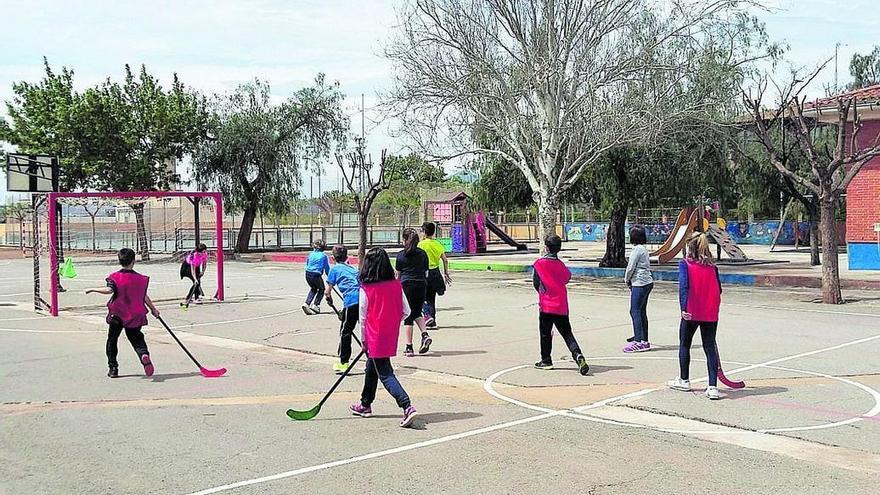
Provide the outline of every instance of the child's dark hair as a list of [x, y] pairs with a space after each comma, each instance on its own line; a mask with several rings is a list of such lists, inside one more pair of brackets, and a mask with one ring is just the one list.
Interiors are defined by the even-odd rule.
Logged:
[[326, 249], [326, 245], [324, 241], [325, 240], [318, 238], [320, 239], [315, 239], [312, 243], [312, 247], [317, 250], [322, 250]]
[[562, 245], [562, 241], [560, 237], [556, 234], [552, 234], [545, 237], [544, 243], [547, 248], [548, 252], [552, 254], [556, 254], [561, 251]]
[[643, 245], [647, 243], [646, 231], [645, 228], [639, 225], [635, 225], [630, 229], [629, 234], [631, 244], [636, 245]]
[[404, 251], [405, 255], [408, 256], [414, 252], [418, 246], [419, 240], [419, 236], [415, 229], [411, 228], [408, 228], [403, 231], [402, 236], [404, 243]]
[[367, 284], [390, 280], [394, 279], [394, 271], [387, 253], [384, 249], [374, 247], [367, 251], [363, 260], [360, 260], [359, 279], [362, 284]]
[[426, 236], [430, 237], [435, 235], [436, 231], [436, 224], [432, 222], [426, 222], [422, 224], [422, 230], [425, 234]]
[[338, 244], [333, 247], [332, 251], [332, 255], [334, 259], [337, 263], [342, 263], [346, 261], [348, 257], [347, 249], [343, 244]]
[[133, 264], [135, 260], [135, 253], [132, 249], [128, 248], [121, 248], [118, 253], [118, 260], [120, 265], [124, 267]]
[[206, 244], [202, 243], [201, 243], [197, 246], [196, 251], [199, 252], [204, 252], [208, 249], [207, 248]]

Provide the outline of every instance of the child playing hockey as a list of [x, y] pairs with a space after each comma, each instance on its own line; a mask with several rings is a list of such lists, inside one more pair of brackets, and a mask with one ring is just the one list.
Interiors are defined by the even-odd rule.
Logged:
[[716, 400], [720, 398], [717, 387], [717, 379], [718, 359], [716, 343], [716, 336], [722, 291], [718, 269], [714, 264], [707, 237], [705, 233], [696, 233], [688, 243], [686, 256], [679, 264], [679, 295], [681, 312], [679, 358], [680, 366], [680, 376], [666, 383], [671, 389], [686, 391], [691, 391], [689, 379], [690, 349], [695, 332], [699, 328], [701, 335], [702, 346], [707, 359], [709, 385], [704, 393], [709, 399]]
[[413, 324], [417, 325], [421, 332], [421, 341], [419, 354], [424, 354], [429, 351], [432, 340], [427, 331], [424, 318], [421, 310], [425, 301], [429, 260], [425, 251], [418, 247], [419, 239], [418, 233], [413, 228], [407, 228], [403, 232], [404, 249], [397, 254], [395, 267], [409, 306], [411, 310], [404, 322], [406, 345], [404, 352], [405, 357], [411, 357], [415, 355], [413, 347]]
[[557, 257], [562, 245], [562, 239], [557, 235], [550, 235], [545, 238], [545, 255], [533, 264], [533, 284], [539, 295], [539, 326], [541, 361], [534, 364], [535, 368], [547, 370], [553, 369], [551, 354], [552, 346], [552, 332], [554, 325], [570, 350], [573, 359], [577, 364], [581, 375], [587, 375], [589, 367], [572, 332], [570, 323], [567, 290], [566, 284], [571, 280], [571, 273], [564, 263]]
[[181, 279], [187, 278], [191, 280], [192, 284], [186, 297], [184, 302], [179, 305], [185, 309], [188, 308], [191, 302], [201, 305], [201, 298], [204, 294], [201, 285], [201, 279], [205, 272], [209, 256], [205, 243], [200, 243], [196, 249], [187, 254], [181, 265], [180, 272]]
[[[438, 241], [434, 237], [436, 233], [436, 225], [432, 222], [425, 222], [422, 227], [425, 238], [417, 244], [428, 256], [428, 268], [425, 302], [423, 310], [426, 327], [431, 328], [436, 328], [436, 297], [444, 294], [446, 290], [446, 284], [453, 282], [448, 271], [449, 266], [445, 251], [445, 247]], [[442, 261], [443, 267], [443, 273], [441, 276], [440, 267]]]
[[118, 258], [121, 269], [109, 275], [106, 280], [106, 287], [85, 290], [87, 294], [96, 293], [111, 295], [107, 304], [108, 312], [106, 320], [109, 326], [106, 348], [110, 378], [118, 378], [118, 339], [123, 330], [142, 363], [146, 377], [154, 374], [154, 367], [141, 328], [147, 324], [147, 309], [155, 317], [159, 318], [159, 312], [147, 294], [149, 278], [134, 271], [135, 255], [134, 251], [128, 248], [123, 248], [118, 253]]
[[410, 425], [417, 413], [410, 401], [409, 397], [394, 374], [390, 358], [396, 355], [401, 321], [411, 313], [403, 292], [401, 282], [394, 277], [394, 272], [387, 254], [382, 248], [372, 248], [366, 254], [360, 265], [359, 277], [361, 285], [359, 303], [364, 348], [368, 359], [366, 366], [364, 386], [360, 401], [349, 408], [355, 416], [372, 417], [371, 405], [375, 398], [379, 379], [385, 388], [395, 399], [404, 414], [399, 426], [406, 427]]
[[341, 316], [342, 322], [340, 333], [340, 342], [338, 348], [339, 362], [333, 365], [334, 371], [338, 374], [344, 373], [350, 365], [352, 334], [359, 317], [359, 293], [360, 287], [357, 268], [347, 263], [347, 248], [341, 244], [333, 247], [332, 254], [335, 264], [329, 271], [325, 293], [328, 304], [332, 304], [332, 289], [337, 286], [343, 298], [343, 308]]
[[325, 292], [325, 286], [322, 276], [329, 273], [329, 262], [327, 257], [324, 253], [326, 246], [323, 240], [319, 239], [312, 242], [313, 250], [308, 256], [305, 271], [305, 277], [310, 289], [305, 302], [302, 306], [303, 312], [307, 315], [314, 315], [320, 313], [320, 305]]

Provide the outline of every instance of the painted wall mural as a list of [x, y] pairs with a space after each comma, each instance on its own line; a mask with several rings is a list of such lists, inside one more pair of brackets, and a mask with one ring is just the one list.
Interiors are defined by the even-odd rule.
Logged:
[[[756, 222], [728, 222], [727, 231], [738, 244], [770, 245], [776, 232], [780, 225], [780, 221], [760, 221]], [[564, 228], [569, 241], [581, 241], [600, 242], [605, 240], [608, 225], [604, 223], [565, 223]], [[797, 229], [801, 244], [808, 244], [809, 234], [809, 223], [805, 222], [798, 223], [796, 227], [794, 222], [785, 222], [777, 243], [779, 245], [795, 245], [795, 227]], [[649, 244], [662, 244], [670, 234], [674, 226], [673, 223], [645, 224]], [[629, 224], [625, 229], [628, 237]]]

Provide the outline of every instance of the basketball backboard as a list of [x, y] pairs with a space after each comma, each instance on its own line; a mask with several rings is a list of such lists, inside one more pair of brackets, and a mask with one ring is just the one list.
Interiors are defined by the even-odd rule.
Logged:
[[46, 155], [39, 155], [7, 153], [7, 191], [15, 192], [45, 193], [58, 191], [58, 173], [59, 169], [57, 157]]

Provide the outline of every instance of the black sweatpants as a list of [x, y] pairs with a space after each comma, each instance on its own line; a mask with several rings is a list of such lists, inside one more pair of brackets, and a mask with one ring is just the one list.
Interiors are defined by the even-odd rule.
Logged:
[[423, 314], [427, 320], [429, 318], [436, 320], [436, 297], [444, 295], [446, 290], [445, 280], [439, 268], [428, 270], [425, 298], [425, 302], [423, 306]]
[[108, 335], [106, 345], [106, 352], [108, 360], [108, 366], [118, 368], [118, 363], [117, 359], [118, 353], [118, 340], [123, 330], [124, 330], [127, 338], [131, 344], [140, 360], [141, 356], [145, 354], [149, 355], [149, 351], [143, 334], [140, 327], [130, 328], [123, 328], [122, 324], [110, 323], [108, 331]]
[[310, 289], [305, 302], [306, 305], [310, 305], [314, 302], [316, 306], [320, 305], [323, 299], [325, 291], [325, 287], [323, 279], [320, 273], [306, 272], [305, 277]]
[[343, 321], [340, 327], [340, 342], [338, 348], [338, 354], [340, 359], [340, 363], [348, 363], [351, 357], [352, 351], [352, 335], [359, 318], [359, 305], [355, 304], [342, 310], [343, 316]]
[[717, 322], [705, 322], [681, 320], [680, 329], [680, 345], [679, 349], [680, 375], [681, 379], [685, 380], [689, 380], [690, 350], [692, 341], [698, 327], [701, 334], [702, 346], [707, 359], [709, 386], [717, 386], [717, 379], [718, 357], [716, 340]]
[[185, 260], [180, 272], [181, 278], [188, 278], [192, 283], [185, 300], [188, 302], [203, 297], [204, 293], [201, 286], [201, 279], [203, 275], [199, 266], [193, 267], [188, 263]]
[[571, 353], [572, 358], [576, 360], [578, 356], [582, 354], [578, 344], [572, 332], [569, 317], [568, 315], [561, 315], [539, 312], [540, 349], [542, 362], [547, 363], [552, 363], [551, 353], [552, 349], [552, 330], [554, 326], [562, 337]]

